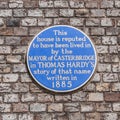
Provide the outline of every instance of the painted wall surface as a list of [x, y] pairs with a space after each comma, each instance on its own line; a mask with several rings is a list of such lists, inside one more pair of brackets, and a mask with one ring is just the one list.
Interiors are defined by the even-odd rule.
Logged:
[[[0, 0], [0, 120], [119, 120], [120, 118], [120, 0]], [[26, 55], [29, 44], [37, 33], [48, 27], [53, 25], [69, 25], [77, 28], [85, 32], [93, 41], [95, 45], [97, 51], [98, 59], [98, 64], [94, 76], [85, 86], [80, 89], [76, 91], [64, 94], [65, 93], [61, 94], [50, 92], [38, 85], [29, 74], [26, 64]]]

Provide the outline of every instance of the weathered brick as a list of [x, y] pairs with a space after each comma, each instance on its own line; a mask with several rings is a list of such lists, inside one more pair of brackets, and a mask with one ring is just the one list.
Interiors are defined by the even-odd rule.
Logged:
[[10, 112], [11, 108], [11, 105], [9, 104], [0, 104], [0, 114], [2, 112], [3, 113]]
[[94, 110], [94, 104], [88, 103], [83, 103], [79, 106], [81, 106], [81, 112], [93, 112]]
[[99, 73], [97, 73], [93, 76], [92, 81], [95, 82], [99, 82], [101, 79], [101, 77]]
[[59, 8], [63, 8], [68, 7], [68, 1], [66, 0], [55, 0], [54, 3], [54, 7]]
[[48, 18], [39, 18], [38, 21], [38, 26], [48, 26], [52, 25], [52, 19]]
[[1, 17], [0, 20], [0, 27], [4, 25], [4, 21]]
[[86, 4], [85, 4], [87, 8], [97, 8], [98, 6], [98, 5], [97, 1], [91, 1], [93, 2], [89, 1], [86, 1]]
[[1, 37], [0, 35], [0, 45], [4, 44], [4, 37]]
[[95, 91], [95, 84], [91, 83], [89, 84], [85, 87], [84, 86], [84, 91], [88, 91], [87, 92], [91, 91]]
[[105, 91], [110, 91], [110, 83], [97, 83], [96, 86], [96, 91], [102, 92]]
[[10, 0], [9, 3], [9, 7], [12, 8], [22, 8], [23, 6], [23, 0], [16, 0], [18, 1], [14, 0]]
[[117, 28], [115, 28], [111, 27], [113, 28], [109, 27], [111, 28], [106, 28], [106, 35], [113, 35], [111, 36], [115, 35], [119, 35], [120, 28], [115, 27]]
[[57, 118], [59, 120], [68, 120], [69, 119], [67, 114], [65, 113], [66, 114], [62, 113], [64, 114], [59, 114]]
[[17, 120], [17, 115], [16, 114], [12, 114], [8, 113], [6, 114], [2, 114], [2, 120]]
[[117, 26], [120, 26], [120, 20], [117, 21]]
[[119, 63], [117, 64], [113, 64], [112, 67], [112, 71], [115, 72], [119, 73], [120, 71], [120, 64]]
[[28, 106], [27, 104], [20, 103], [17, 103], [13, 104], [13, 112], [28, 112], [29, 107]]
[[120, 100], [120, 94], [118, 93], [113, 92], [111, 93], [105, 93], [105, 101], [110, 102], [116, 101], [114, 102], [116, 102]]
[[98, 72], [111, 72], [111, 64], [99, 64], [98, 67]]
[[14, 83], [13, 85], [12, 83], [12, 88], [13, 92], [18, 93], [16, 92], [21, 93], [19, 92], [23, 93], [22, 92], [24, 93], [29, 91], [29, 85], [24, 83]]
[[118, 55], [111, 55], [111, 62], [115, 62], [113, 63], [118, 62], [119, 62], [119, 58]]
[[112, 108], [111, 103], [96, 103], [96, 110], [99, 112], [108, 112], [112, 111]]
[[57, 117], [58, 120], [68, 120], [68, 116], [65, 114], [59, 114]]
[[[101, 36], [90, 36], [93, 41], [95, 45], [101, 45]], [[91, 22], [91, 24], [92, 24], [92, 23]], [[90, 31], [89, 30], [89, 32], [90, 32]], [[90, 35], [90, 34], [89, 33], [89, 35]]]
[[21, 55], [7, 55], [6, 59], [7, 61], [7, 63], [20, 63], [21, 61]]
[[34, 35], [34, 36], [43, 30], [43, 28], [41, 27], [35, 27], [33, 28], [29, 28], [29, 35]]
[[82, 1], [70, 0], [70, 7], [73, 8], [84, 8], [84, 2]]
[[104, 120], [118, 120], [118, 117], [116, 113], [103, 113], [101, 119]]
[[30, 105], [30, 111], [33, 112], [45, 112], [46, 110], [46, 104], [36, 103], [34, 103]]
[[13, 36], [19, 36], [17, 35], [21, 36], [25, 36], [28, 35], [28, 28], [26, 27], [15, 27], [14, 29], [14, 33], [15, 35]]
[[8, 1], [1, 0], [0, 3], [0, 8], [8, 8]]
[[108, 53], [104, 54], [100, 54], [99, 57], [99, 62], [104, 63], [102, 62], [108, 63], [106, 62], [111, 62], [111, 55]]
[[61, 103], [50, 103], [52, 104], [48, 104], [48, 112], [62, 112], [63, 110], [63, 104]]
[[115, 7], [120, 8], [120, 1], [119, 0], [115, 0]]
[[12, 16], [12, 10], [8, 9], [1, 9], [0, 12], [0, 17], [7, 17]]
[[59, 16], [59, 13], [57, 9], [46, 9], [45, 12], [45, 17], [49, 17], [51, 18], [54, 17], [52, 18], [57, 17]]
[[37, 84], [32, 84], [31, 82], [30, 87], [30, 91], [33, 93], [42, 93], [43, 91], [43, 89], [39, 86], [38, 88]]
[[69, 95], [55, 95], [55, 101], [60, 102], [66, 102], [71, 101], [71, 96]]
[[25, 17], [26, 15], [26, 9], [14, 9], [13, 12], [13, 16], [16, 17]]
[[100, 20], [96, 18], [97, 19], [93, 18], [89, 18], [87, 19], [86, 20], [86, 26], [99, 26], [100, 22]]
[[102, 43], [106, 45], [116, 45], [117, 43], [117, 37], [115, 36], [103, 36], [102, 39]]
[[6, 62], [5, 60], [5, 56], [4, 55], [0, 55], [0, 63], [2, 63], [2, 64]]
[[118, 9], [108, 9], [107, 12], [107, 16], [113, 16], [117, 17], [120, 16], [120, 10]]
[[69, 116], [69, 120], [85, 120], [85, 115], [79, 112], [74, 112], [76, 113], [70, 113]]
[[24, 102], [32, 102], [36, 100], [36, 95], [29, 93], [25, 93], [27, 94], [22, 94], [21, 101]]
[[8, 103], [12, 103], [19, 102], [19, 98], [18, 94], [6, 94], [8, 95], [4, 95], [4, 102]]
[[41, 120], [39, 119], [46, 120], [52, 120], [52, 115], [48, 113], [40, 113], [36, 115], [35, 114], [34, 120]]
[[111, 89], [112, 87], [112, 91], [120, 91], [120, 83], [113, 83]]
[[64, 110], [67, 112], [78, 112], [80, 108], [79, 103], [65, 103], [64, 106]]
[[82, 18], [77, 19], [79, 18], [70, 18], [70, 24], [74, 26], [83, 26], [84, 22], [84, 19]]
[[60, 9], [60, 17], [73, 17], [74, 13], [74, 10], [70, 9], [69, 10], [67, 9]]
[[26, 53], [26, 48], [27, 50], [26, 46], [14, 46], [13, 51], [12, 50], [13, 54], [19, 54], [17, 53], [21, 54]]
[[87, 93], [85, 92], [79, 91], [81, 92], [79, 92], [72, 94], [72, 101], [86, 101], [87, 97]]
[[23, 19], [22, 20], [22, 24], [21, 22], [22, 26], [37, 26], [37, 19], [35, 18], [25, 18]]
[[[26, 35], [25, 36], [21, 36], [21, 41], [20, 44], [25, 46], [25, 45], [28, 45], [28, 43], [30, 43], [33, 38], [34, 38]], [[28, 29], [27, 29], [28, 30]], [[28, 32], [28, 31], [27, 32]], [[23, 34], [23, 33], [22, 33]], [[27, 34], [28, 34], [28, 33]]]
[[19, 114], [19, 118], [18, 116], [19, 119], [17, 120], [34, 120], [34, 118], [33, 114]]
[[3, 77], [3, 82], [17, 82], [19, 77], [19, 75], [17, 74], [4, 74]]
[[104, 28], [99, 28], [95, 29], [97, 28], [92, 28], [91, 31], [91, 35], [104, 35], [105, 31]]
[[88, 17], [89, 15], [89, 9], [76, 9], [75, 12], [75, 16], [80, 17]]
[[117, 46], [109, 46], [109, 53], [118, 53], [118, 49]]
[[6, 92], [10, 92], [11, 90], [11, 85], [10, 84], [0, 83], [0, 93]]
[[118, 36], [118, 40], [117, 40], [119, 47], [118, 45], [118, 50], [120, 53], [120, 36]]
[[0, 83], [2, 80], [2, 75], [0, 73]]
[[106, 46], [104, 45], [105, 46], [101, 45], [97, 46], [99, 45], [96, 46], [97, 52], [98, 53], [108, 53], [108, 46]]
[[105, 15], [105, 10], [103, 9], [91, 9], [91, 17], [104, 17]]
[[99, 58], [99, 62], [103, 63], [104, 61], [106, 63], [111, 62], [111, 55], [109, 54], [100, 54]]
[[92, 101], [99, 102], [104, 100], [103, 93], [89, 93], [88, 97], [88, 101]]
[[119, 113], [120, 109], [120, 103], [113, 103], [113, 109], [114, 111], [118, 111]]
[[2, 115], [0, 115], [0, 120], [2, 120]]
[[11, 53], [11, 47], [9, 46], [0, 46], [0, 54], [7, 54]]
[[13, 72], [27, 72], [27, 69], [25, 64], [15, 64], [13, 67]]
[[119, 79], [117, 74], [115, 73], [104, 73], [103, 76], [103, 81], [106, 82], [117, 82]]
[[3, 101], [3, 97], [1, 95], [0, 97], [0, 103], [4, 102]]
[[10, 45], [16, 45], [20, 44], [20, 37], [13, 37], [9, 36], [11, 37], [6, 37], [5, 42], [5, 44]]
[[6, 23], [7, 27], [19, 27], [20, 25], [20, 19], [16, 18], [11, 18], [7, 19]]
[[[90, 31], [89, 28], [83, 27], [84, 28], [79, 28], [85, 33], [87, 34], [85, 35], [90, 35]], [[84, 22], [84, 24], [85, 24], [85, 23]]]
[[113, 2], [112, 0], [103, 0], [101, 3], [101, 8], [113, 8], [114, 3]]
[[53, 95], [51, 95], [43, 93], [44, 94], [38, 94], [38, 101], [41, 102], [53, 102], [54, 100], [54, 99]]
[[26, 73], [24, 73], [20, 75], [21, 79], [20, 78], [21, 82], [25, 83], [30, 82], [32, 82], [32, 78]]
[[33, 10], [28, 10], [28, 16], [37, 17], [43, 17], [43, 11], [40, 9], [35, 9]]
[[68, 120], [68, 114], [64, 113], [58, 113], [52, 117], [54, 118], [52, 119], [56, 120], [57, 117], [57, 120]]
[[52, 3], [55, 2], [51, 0], [47, 1], [43, 0], [39, 0], [39, 4], [40, 8], [49, 8], [53, 7], [54, 4]]
[[[38, 0], [37, 1], [35, 0], [30, 1], [32, 0], [23, 0], [24, 7], [27, 8], [33, 8], [31, 9], [36, 8], [40, 7], [38, 5]], [[41, 1], [42, 0], [40, 0], [40, 1]]]
[[0, 64], [0, 73], [9, 73], [11, 70], [11, 66], [8, 64]]
[[11, 27], [7, 27], [3, 28], [5, 27], [0, 27], [0, 35], [3, 35], [1, 36], [5, 35], [6, 36], [13, 35], [13, 29]]
[[93, 112], [95, 113], [87, 113], [86, 116], [86, 120], [101, 120], [100, 113]]
[[109, 26], [107, 27], [112, 26], [113, 26], [113, 22], [112, 19], [108, 18], [102, 18], [101, 21], [101, 26], [106, 26], [104, 27]]

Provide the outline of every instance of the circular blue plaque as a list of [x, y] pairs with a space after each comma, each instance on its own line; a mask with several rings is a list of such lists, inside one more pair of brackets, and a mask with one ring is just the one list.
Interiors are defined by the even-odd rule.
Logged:
[[95, 48], [92, 42], [88, 36], [84, 33], [78, 29], [70, 26], [62, 25], [58, 25], [47, 28], [36, 35], [30, 44], [27, 53], [27, 65], [30, 73], [37, 83], [44, 87], [45, 88], [51, 91], [58, 92], [69, 92], [77, 89], [81, 87], [87, 83], [89, 81], [93, 74], [95, 70], [97, 61], [97, 57]]

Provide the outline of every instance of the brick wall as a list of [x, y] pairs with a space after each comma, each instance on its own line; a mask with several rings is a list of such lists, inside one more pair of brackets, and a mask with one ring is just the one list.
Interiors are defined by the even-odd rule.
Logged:
[[[120, 120], [120, 0], [0, 0], [0, 120]], [[45, 28], [52, 25], [56, 25], [58, 24], [62, 24], [74, 26], [82, 30], [92, 38], [95, 44], [97, 50], [98, 56], [98, 66], [94, 76], [88, 84], [83, 88], [71, 93], [63, 94], [54, 94], [49, 92], [45, 90], [36, 83], [30, 76], [26, 67], [25, 58], [26, 51], [29, 43], [36, 34]]]

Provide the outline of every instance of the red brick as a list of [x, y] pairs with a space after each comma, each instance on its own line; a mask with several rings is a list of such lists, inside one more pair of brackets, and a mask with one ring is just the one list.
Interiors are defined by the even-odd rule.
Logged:
[[38, 7], [38, 1], [36, 0], [23, 0], [24, 4], [24, 7], [27, 8], [34, 8]]
[[115, 102], [120, 101], [120, 93], [105, 93], [105, 101], [111, 102], [115, 101], [117, 101]]
[[0, 35], [13, 35], [13, 29], [11, 28], [6, 27], [8, 28], [0, 28]]

